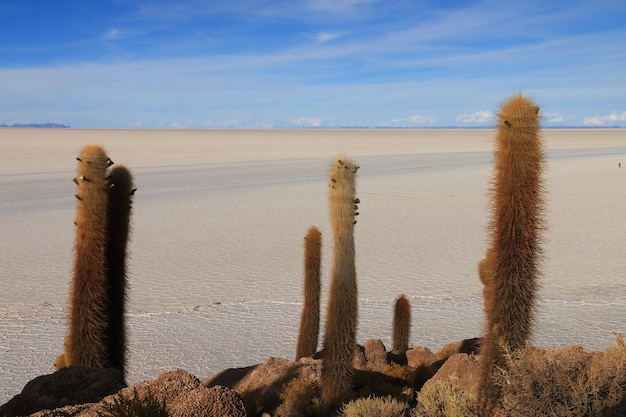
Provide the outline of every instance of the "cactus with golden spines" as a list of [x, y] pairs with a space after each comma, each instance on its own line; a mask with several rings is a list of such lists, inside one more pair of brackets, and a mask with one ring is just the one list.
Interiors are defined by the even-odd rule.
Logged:
[[352, 363], [356, 344], [356, 333], [358, 316], [357, 283], [355, 260], [354, 228], [360, 200], [356, 196], [356, 174], [359, 167], [343, 155], [333, 163], [330, 172], [330, 182], [329, 201], [331, 222], [334, 239], [334, 251], [325, 329], [324, 345], [321, 380], [322, 400], [327, 408], [333, 408], [341, 404], [350, 392], [353, 373]]
[[124, 371], [126, 342], [124, 321], [126, 278], [126, 252], [129, 230], [131, 198], [134, 193], [130, 172], [122, 166], [108, 171], [113, 163], [100, 146], [90, 145], [83, 149], [78, 159], [78, 174], [73, 180], [79, 188], [76, 194], [77, 206], [74, 274], [71, 285], [69, 313], [69, 327], [64, 346], [64, 351], [55, 362], [55, 368], [78, 366], [95, 368], [113, 367]]
[[107, 275], [105, 269], [105, 258], [108, 196], [107, 187], [107, 169], [113, 163], [100, 146], [91, 145], [84, 148], [78, 158], [78, 174], [74, 180], [78, 187], [76, 196], [77, 204], [74, 275], [72, 282], [69, 316], [69, 331], [66, 341], [64, 362], [65, 366], [105, 367], [107, 363], [106, 354], [106, 345], [107, 321], [105, 317], [107, 306]]
[[544, 154], [539, 125], [539, 108], [533, 101], [519, 94], [512, 97], [502, 105], [498, 117], [493, 185], [491, 190], [492, 216], [490, 227], [491, 244], [487, 259], [488, 280], [485, 294], [490, 300], [485, 300], [487, 323], [486, 334], [482, 343], [481, 351], [483, 371], [482, 377], [481, 402], [483, 413], [488, 415], [498, 400], [499, 392], [492, 382], [492, 373], [496, 367], [505, 367], [503, 349], [515, 351], [525, 346], [531, 334], [536, 308], [536, 295], [539, 285], [539, 264], [542, 252], [541, 245], [541, 234], [544, 224], [544, 191], [542, 175], [544, 170]]
[[411, 321], [411, 308], [409, 299], [404, 294], [397, 298], [395, 305], [393, 324], [393, 347], [392, 351], [395, 353], [400, 353], [405, 352], [409, 349], [409, 345]]
[[317, 351], [320, 323], [321, 268], [322, 235], [317, 227], [311, 225], [304, 239], [304, 300], [300, 323], [295, 359], [298, 360], [303, 357], [312, 357]]

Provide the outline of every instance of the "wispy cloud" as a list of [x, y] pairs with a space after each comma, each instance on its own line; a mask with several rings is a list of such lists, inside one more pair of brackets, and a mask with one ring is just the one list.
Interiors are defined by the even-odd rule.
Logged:
[[143, 127], [178, 125], [191, 127], [220, 126], [383, 126], [477, 125], [490, 123], [497, 105], [505, 96], [519, 91], [533, 96], [541, 105], [546, 123], [607, 124], [621, 122], [622, 113], [610, 111], [621, 108], [626, 91], [621, 68], [626, 67], [626, 56], [621, 45], [626, 42], [626, 31], [617, 17], [626, 6], [602, 0], [592, 6], [581, 0], [568, 4], [531, 1], [532, 5], [500, 5], [490, 0], [477, 0], [453, 7], [437, 4], [372, 0], [305, 0], [301, 2], [244, 0], [208, 4], [199, 0], [139, 0], [125, 3], [123, 15], [118, 4], [102, 16], [71, 19], [82, 23], [80, 27], [52, 33], [64, 39], [43, 39], [28, 45], [0, 43], [0, 113], [12, 120], [33, 119], [33, 114], [77, 126], [128, 126], [141, 119]]
[[436, 118], [432, 116], [431, 116], [414, 115], [409, 118], [413, 123], [422, 124], [433, 124], [436, 122]]
[[602, 116], [597, 116], [585, 117], [583, 120], [583, 124], [587, 126], [600, 126], [613, 125], [622, 122], [626, 121], [626, 111], [619, 113], [614, 111], [609, 114]]
[[118, 29], [114, 28], [109, 28], [102, 38], [105, 40], [110, 40], [118, 38], [120, 36], [120, 32]]
[[565, 119], [563, 115], [558, 112], [553, 112], [555, 113], [543, 113], [542, 116], [544, 120], [550, 123], [559, 123], [564, 121]]
[[323, 119], [319, 118], [304, 117], [300, 117], [298, 118], [294, 118], [290, 120], [290, 124], [292, 125], [304, 127], [318, 127], [322, 126]]
[[370, 5], [381, 2], [381, 0], [309, 0], [307, 5], [310, 9], [333, 14], [342, 14], [355, 12], [355, 10], [361, 7]]
[[468, 123], [481, 124], [489, 122], [493, 120], [494, 114], [490, 111], [484, 110], [480, 110], [472, 113], [465, 113], [457, 116], [455, 120], [462, 123]]
[[315, 40], [316, 44], [321, 44], [329, 42], [334, 40], [337, 39], [342, 36], [340, 33], [324, 32], [320, 32], [311, 37]]

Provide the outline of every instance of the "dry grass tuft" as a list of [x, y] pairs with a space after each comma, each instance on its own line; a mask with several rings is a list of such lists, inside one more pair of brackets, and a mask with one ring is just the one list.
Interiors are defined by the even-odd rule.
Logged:
[[410, 411], [409, 406], [405, 403], [389, 396], [387, 397], [376, 397], [360, 398], [343, 405], [340, 412], [340, 417], [406, 417], [410, 416]]
[[448, 381], [442, 381], [434, 384], [426, 385], [420, 392], [418, 398], [418, 405], [415, 410], [414, 416], [419, 417], [477, 417], [475, 409], [476, 399], [461, 389], [456, 385]]
[[275, 417], [298, 417], [321, 416], [323, 413], [323, 408], [320, 397], [320, 390], [318, 384], [302, 378], [296, 378], [285, 384], [280, 394], [281, 404], [276, 410]]
[[603, 352], [592, 352], [580, 346], [571, 346], [549, 351], [532, 348], [527, 348], [507, 357], [507, 371], [501, 370], [496, 377], [496, 383], [502, 388], [502, 411], [509, 417], [534, 416], [575, 417], [594, 416], [611, 416], [626, 415], [625, 401], [626, 385], [626, 348], [620, 335], [617, 340], [617, 346], [612, 347]]

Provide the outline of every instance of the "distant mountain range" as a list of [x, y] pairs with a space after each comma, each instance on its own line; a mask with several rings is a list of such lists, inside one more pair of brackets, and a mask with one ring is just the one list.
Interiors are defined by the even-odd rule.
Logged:
[[27, 124], [18, 123], [10, 125], [4, 124], [0, 124], [0, 128], [69, 128], [71, 127], [66, 125], [55, 123], [51, 123], [31, 124]]

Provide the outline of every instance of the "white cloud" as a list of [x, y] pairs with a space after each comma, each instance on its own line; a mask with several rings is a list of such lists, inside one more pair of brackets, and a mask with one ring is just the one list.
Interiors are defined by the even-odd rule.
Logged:
[[557, 112], [553, 113], [547, 113], [543, 114], [543, 116], [547, 122], [557, 123], [562, 122], [565, 120], [563, 115]]
[[293, 125], [309, 127], [320, 127], [322, 123], [322, 119], [320, 118], [313, 118], [301, 117], [299, 118], [295, 118], [290, 120], [290, 123]]
[[311, 9], [323, 12], [335, 14], [340, 14], [351, 13], [355, 11], [355, 9], [377, 2], [377, 0], [312, 0], [309, 5]]
[[456, 122], [471, 123], [484, 123], [488, 122], [492, 120], [494, 115], [491, 111], [484, 110], [480, 110], [469, 114], [465, 113], [456, 117]]
[[396, 118], [389, 120], [392, 125], [404, 127], [405, 126], [410, 126], [431, 124], [435, 124], [437, 119], [433, 116], [414, 115], [407, 118]]
[[603, 116], [599, 116], [585, 117], [583, 120], [583, 124], [589, 126], [601, 126], [609, 124], [613, 124], [619, 121], [626, 121], [626, 111], [619, 113], [614, 111], [607, 115]]
[[103, 37], [103, 39], [108, 40], [115, 39], [119, 37], [120, 35], [120, 33], [118, 29], [113, 28], [109, 28], [108, 30]]
[[324, 32], [319, 32], [312, 37], [316, 42], [318, 44], [322, 44], [328, 42], [329, 42], [338, 38], [342, 35], [338, 33]]
[[243, 120], [239, 118], [233, 118], [233, 119], [223, 122], [223, 125], [227, 127], [239, 127], [243, 125]]
[[431, 116], [426, 116], [414, 115], [410, 117], [411, 121], [418, 124], [433, 124], [436, 122], [435, 117]]

